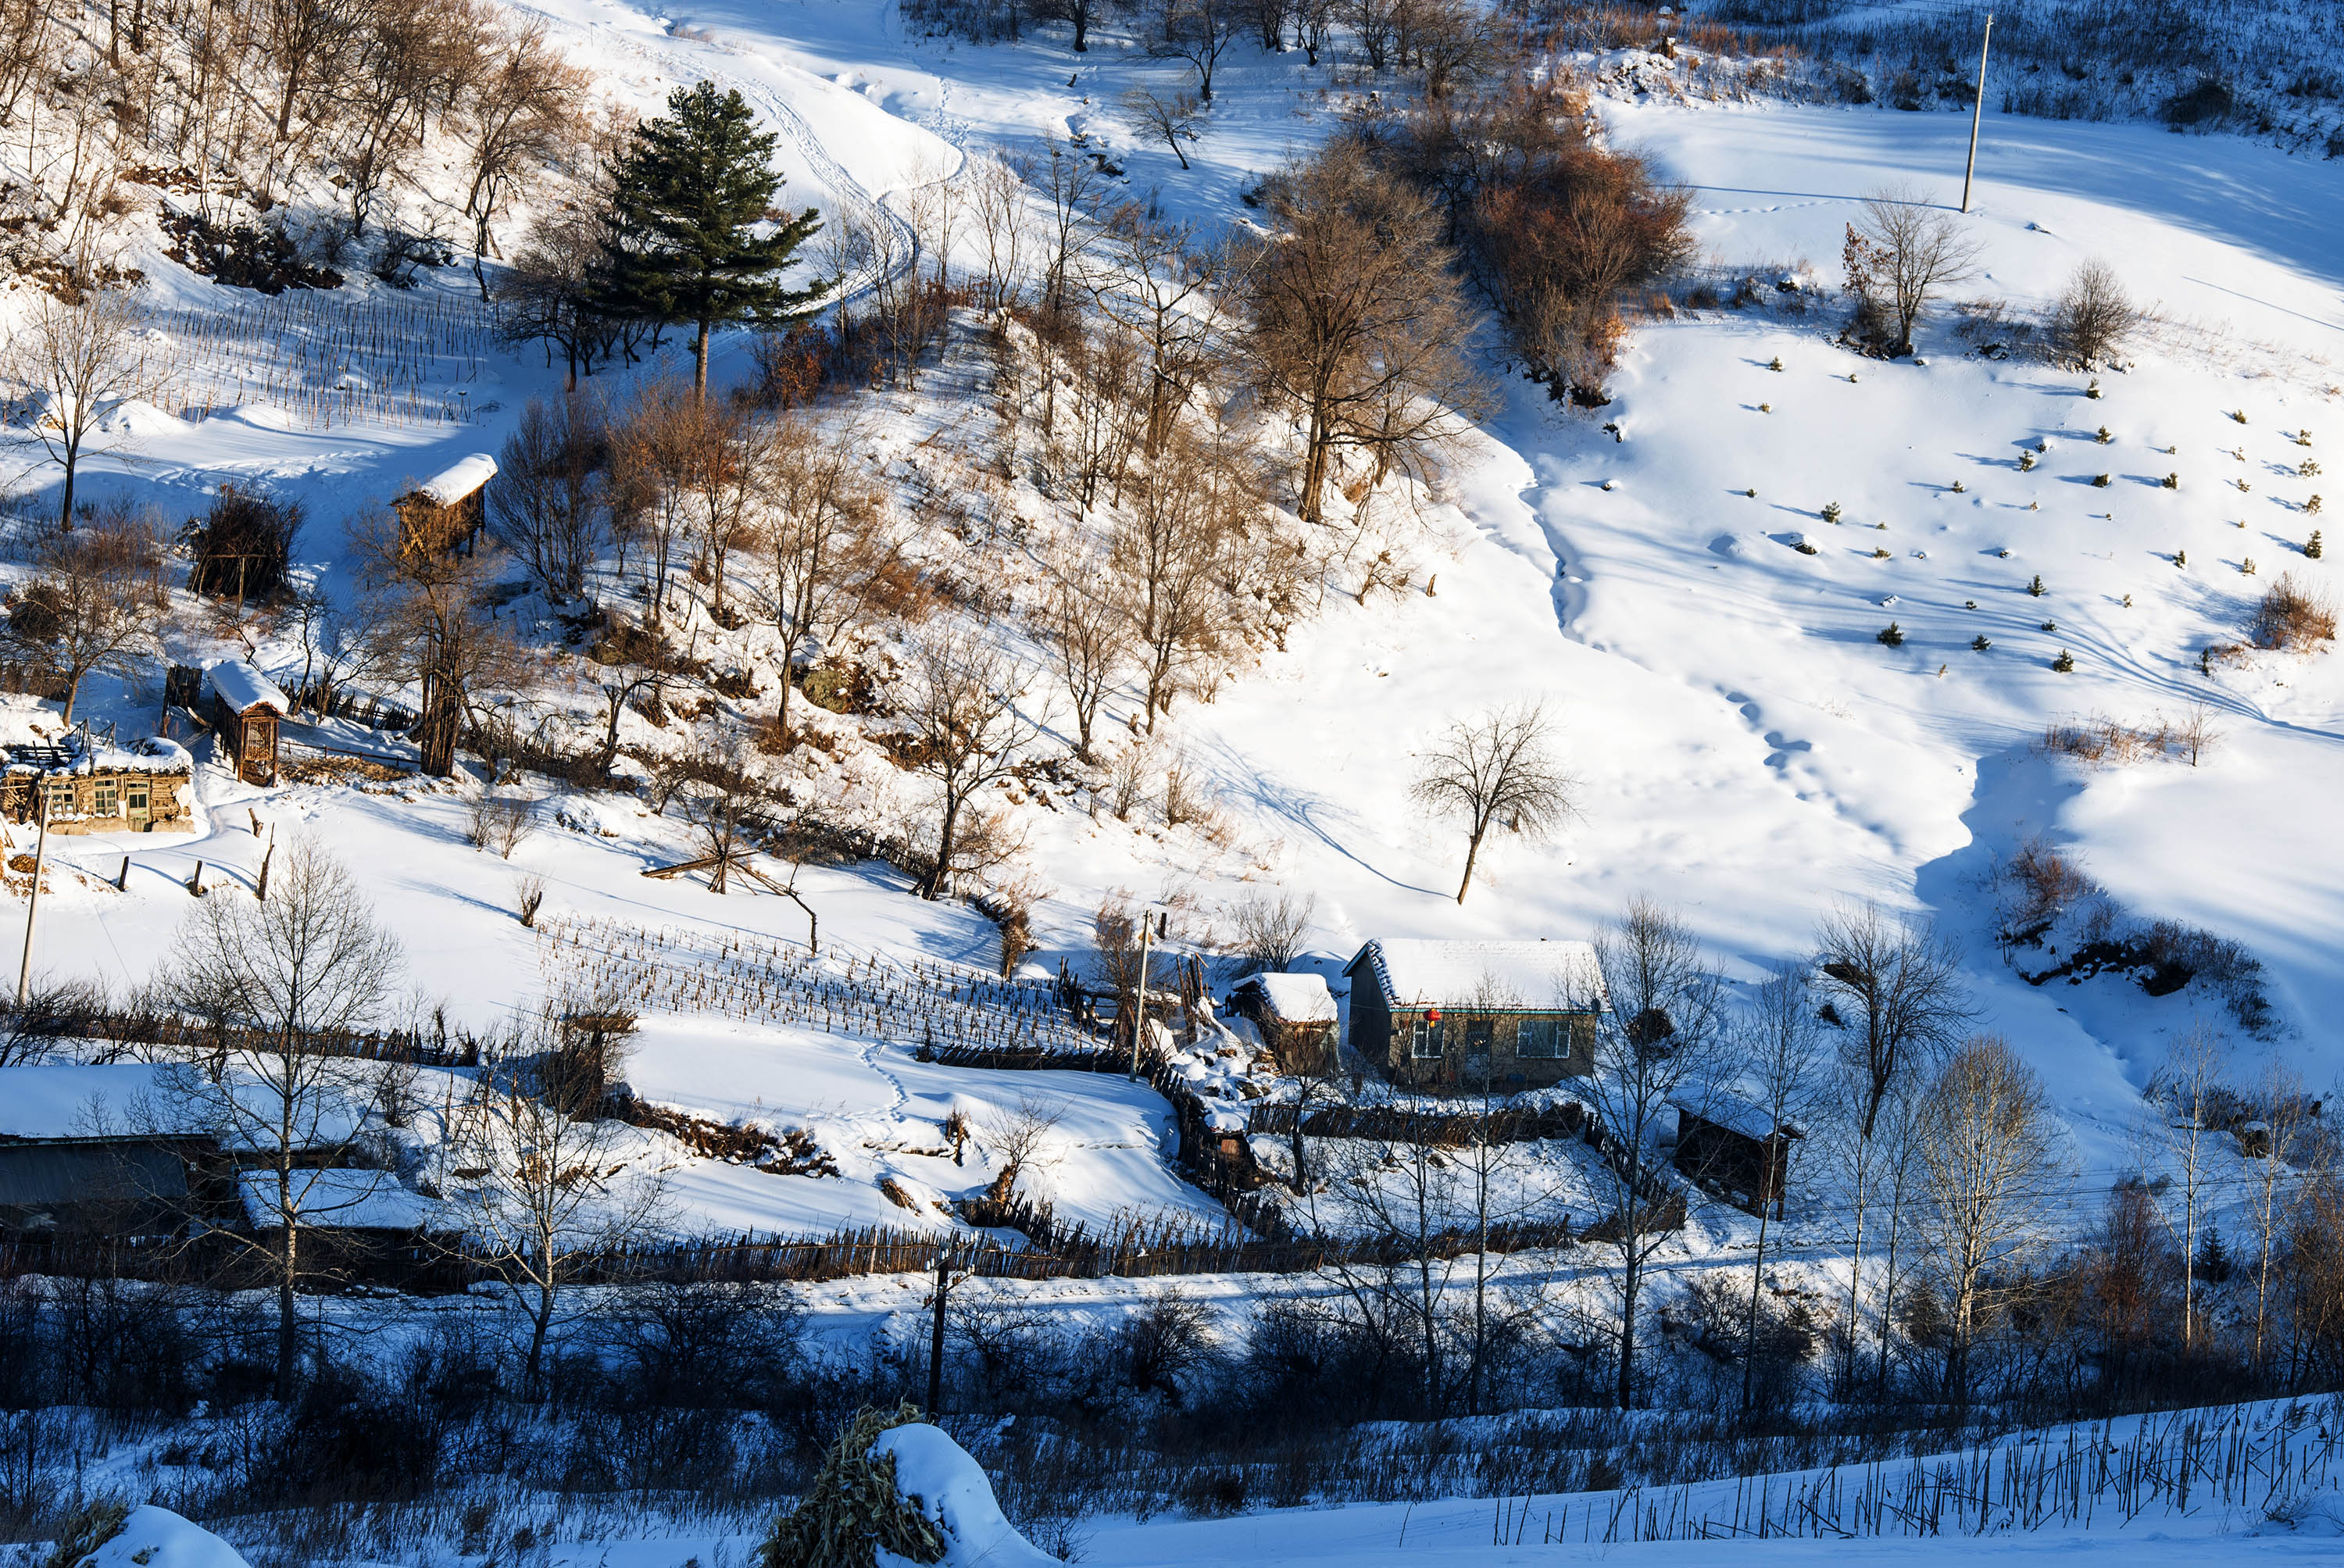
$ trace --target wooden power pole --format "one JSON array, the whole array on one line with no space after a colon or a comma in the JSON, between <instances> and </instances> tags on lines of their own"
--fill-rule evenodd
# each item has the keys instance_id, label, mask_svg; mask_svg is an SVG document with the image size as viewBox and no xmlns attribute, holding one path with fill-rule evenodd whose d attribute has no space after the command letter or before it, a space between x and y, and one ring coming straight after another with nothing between
<instances>
[{"instance_id":1,"label":"wooden power pole","mask_svg":"<svg viewBox=\"0 0 2344 1568\"><path fill-rule=\"evenodd\" d=\"M1982 36L1980 60L1961 207L1964 215L1969 211L1976 154L1985 92L1987 62L1993 16L1990 12L1985 18Z\"/></svg>"},{"instance_id":2,"label":"wooden power pole","mask_svg":"<svg viewBox=\"0 0 2344 1568\"><path fill-rule=\"evenodd\" d=\"M45 773L37 773L33 776L39 801L39 828L18 984L16 990L16 1004L21 1010L28 999L30 966L41 887L45 866L45 849L49 825L49 776Z\"/></svg>"}]
</instances>

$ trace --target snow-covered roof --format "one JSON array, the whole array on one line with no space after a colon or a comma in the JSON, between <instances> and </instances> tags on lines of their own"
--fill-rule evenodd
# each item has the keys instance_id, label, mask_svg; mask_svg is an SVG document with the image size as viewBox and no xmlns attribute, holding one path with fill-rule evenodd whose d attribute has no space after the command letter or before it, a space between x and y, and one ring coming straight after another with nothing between
<instances>
[{"instance_id":1,"label":"snow-covered roof","mask_svg":"<svg viewBox=\"0 0 2344 1568\"><path fill-rule=\"evenodd\" d=\"M225 661L210 666L207 673L209 686L235 713L242 713L260 705L272 706L280 716L290 713L292 704L284 693L270 679L246 661Z\"/></svg>"},{"instance_id":2,"label":"snow-covered roof","mask_svg":"<svg viewBox=\"0 0 2344 1568\"><path fill-rule=\"evenodd\" d=\"M476 452L463 458L416 487L416 493L441 506L453 505L481 488L500 471L495 459L486 452Z\"/></svg>"},{"instance_id":3,"label":"snow-covered roof","mask_svg":"<svg viewBox=\"0 0 2344 1568\"><path fill-rule=\"evenodd\" d=\"M426 1228L435 1210L430 1201L400 1185L392 1171L359 1168L296 1169L292 1174L292 1201L299 1209L301 1224L372 1229L409 1229ZM250 1224L264 1229L281 1223L274 1171L248 1169L238 1174L243 1211Z\"/></svg>"},{"instance_id":4,"label":"snow-covered roof","mask_svg":"<svg viewBox=\"0 0 2344 1568\"><path fill-rule=\"evenodd\" d=\"M1787 1120L1778 1125L1763 1107L1739 1093L1702 1080L1686 1080L1669 1098L1669 1104L1679 1111L1690 1113L1745 1138L1762 1141L1778 1131L1792 1137L1804 1136L1796 1125Z\"/></svg>"},{"instance_id":5,"label":"snow-covered roof","mask_svg":"<svg viewBox=\"0 0 2344 1568\"><path fill-rule=\"evenodd\" d=\"M1338 1016L1335 1001L1321 975L1282 973L1260 973L1248 978L1242 985L1258 987L1266 1005L1277 1017L1289 1023L1334 1023Z\"/></svg>"},{"instance_id":6,"label":"snow-covered roof","mask_svg":"<svg viewBox=\"0 0 2344 1568\"><path fill-rule=\"evenodd\" d=\"M1364 969L1375 976L1388 1006L1397 1008L1431 1007L1509 1011L1601 1010L1609 1005L1592 945L1580 940L1449 940L1379 938L1370 940L1343 972L1350 976Z\"/></svg>"}]
</instances>

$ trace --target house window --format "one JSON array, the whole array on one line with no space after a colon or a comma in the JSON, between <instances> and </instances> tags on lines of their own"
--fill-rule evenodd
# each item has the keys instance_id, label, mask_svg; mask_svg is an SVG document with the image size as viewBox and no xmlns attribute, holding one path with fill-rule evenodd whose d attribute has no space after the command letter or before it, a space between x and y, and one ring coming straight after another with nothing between
<instances>
[{"instance_id":1,"label":"house window","mask_svg":"<svg viewBox=\"0 0 2344 1568\"><path fill-rule=\"evenodd\" d=\"M48 784L48 812L52 818L73 814L76 810L76 787L71 781L58 781Z\"/></svg>"},{"instance_id":2,"label":"house window","mask_svg":"<svg viewBox=\"0 0 2344 1568\"><path fill-rule=\"evenodd\" d=\"M1419 1058L1438 1058L1443 1054L1439 1030L1420 1018L1409 1024L1410 1056Z\"/></svg>"},{"instance_id":3,"label":"house window","mask_svg":"<svg viewBox=\"0 0 2344 1568\"><path fill-rule=\"evenodd\" d=\"M1559 1059L1564 1055L1561 1020L1551 1017L1531 1017L1523 1019L1519 1026L1517 1057L1527 1059Z\"/></svg>"},{"instance_id":4,"label":"house window","mask_svg":"<svg viewBox=\"0 0 2344 1568\"><path fill-rule=\"evenodd\" d=\"M1464 1045L1467 1055L1486 1057L1490 1052L1493 1037L1493 1020L1487 1018L1478 1018L1467 1021L1464 1029Z\"/></svg>"},{"instance_id":5,"label":"house window","mask_svg":"<svg viewBox=\"0 0 2344 1568\"><path fill-rule=\"evenodd\" d=\"M93 784L92 815L102 818L113 817L116 813L117 786L111 781L102 781Z\"/></svg>"},{"instance_id":6,"label":"house window","mask_svg":"<svg viewBox=\"0 0 2344 1568\"><path fill-rule=\"evenodd\" d=\"M149 810L149 798L147 786L139 784L125 785L124 801L126 814L134 818L147 816Z\"/></svg>"}]
</instances>

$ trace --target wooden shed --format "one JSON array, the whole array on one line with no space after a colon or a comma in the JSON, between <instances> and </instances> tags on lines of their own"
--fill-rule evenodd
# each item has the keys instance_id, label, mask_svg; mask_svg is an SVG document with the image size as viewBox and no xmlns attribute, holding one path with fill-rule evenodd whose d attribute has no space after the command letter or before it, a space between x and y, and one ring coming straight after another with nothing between
<instances>
[{"instance_id":1,"label":"wooden shed","mask_svg":"<svg viewBox=\"0 0 2344 1568\"><path fill-rule=\"evenodd\" d=\"M274 784L278 775L279 726L291 712L291 702L273 682L248 663L233 661L214 664L206 673L205 716L217 734L224 757L232 758L239 779L256 784Z\"/></svg>"},{"instance_id":2,"label":"wooden shed","mask_svg":"<svg viewBox=\"0 0 2344 1568\"><path fill-rule=\"evenodd\" d=\"M1670 1098L1678 1114L1678 1139L1673 1158L1674 1167L1697 1184L1755 1215L1773 1204L1776 1219L1783 1219L1791 1142L1804 1136L1800 1127L1775 1118L1744 1097L1708 1085L1689 1082Z\"/></svg>"},{"instance_id":3,"label":"wooden shed","mask_svg":"<svg viewBox=\"0 0 2344 1568\"><path fill-rule=\"evenodd\" d=\"M76 733L65 744L6 745L5 773L0 774L0 816L19 824L38 823L45 800L50 831L62 834L192 832L192 757L183 747L167 739L149 736L126 748L102 743L89 744Z\"/></svg>"},{"instance_id":4,"label":"wooden shed","mask_svg":"<svg viewBox=\"0 0 2344 1568\"><path fill-rule=\"evenodd\" d=\"M1254 1023L1262 1038L1287 1073L1324 1074L1338 1067L1338 1007L1322 976L1316 974L1263 973L1246 978L1231 991L1230 1010Z\"/></svg>"},{"instance_id":5,"label":"wooden shed","mask_svg":"<svg viewBox=\"0 0 2344 1568\"><path fill-rule=\"evenodd\" d=\"M1592 1072L1596 1030L1608 1004L1592 946L1577 940L1450 941L1378 938L1369 942L1343 972L1353 980L1348 1032L1351 1047L1399 1084L1437 1092L1547 1087Z\"/></svg>"},{"instance_id":6,"label":"wooden shed","mask_svg":"<svg viewBox=\"0 0 2344 1568\"><path fill-rule=\"evenodd\" d=\"M392 504L400 521L401 555L445 553L471 548L484 524L484 489L499 470L491 454L478 452L469 455L399 496Z\"/></svg>"}]
</instances>

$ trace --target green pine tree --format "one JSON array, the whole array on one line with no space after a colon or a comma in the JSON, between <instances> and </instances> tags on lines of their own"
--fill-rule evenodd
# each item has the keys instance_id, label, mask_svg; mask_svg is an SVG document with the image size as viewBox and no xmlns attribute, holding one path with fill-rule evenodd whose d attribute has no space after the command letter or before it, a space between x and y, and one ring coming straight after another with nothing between
<instances>
[{"instance_id":1,"label":"green pine tree","mask_svg":"<svg viewBox=\"0 0 2344 1568\"><path fill-rule=\"evenodd\" d=\"M736 89L721 94L706 80L670 95L667 114L638 127L614 169L612 205L594 291L598 309L612 317L693 326L695 388L705 397L710 336L714 326L740 321L774 328L799 319L829 290L827 282L791 289L780 275L821 225L811 207L793 217L775 214L772 205L784 179L768 162L778 137L754 129L753 114Z\"/></svg>"}]
</instances>

